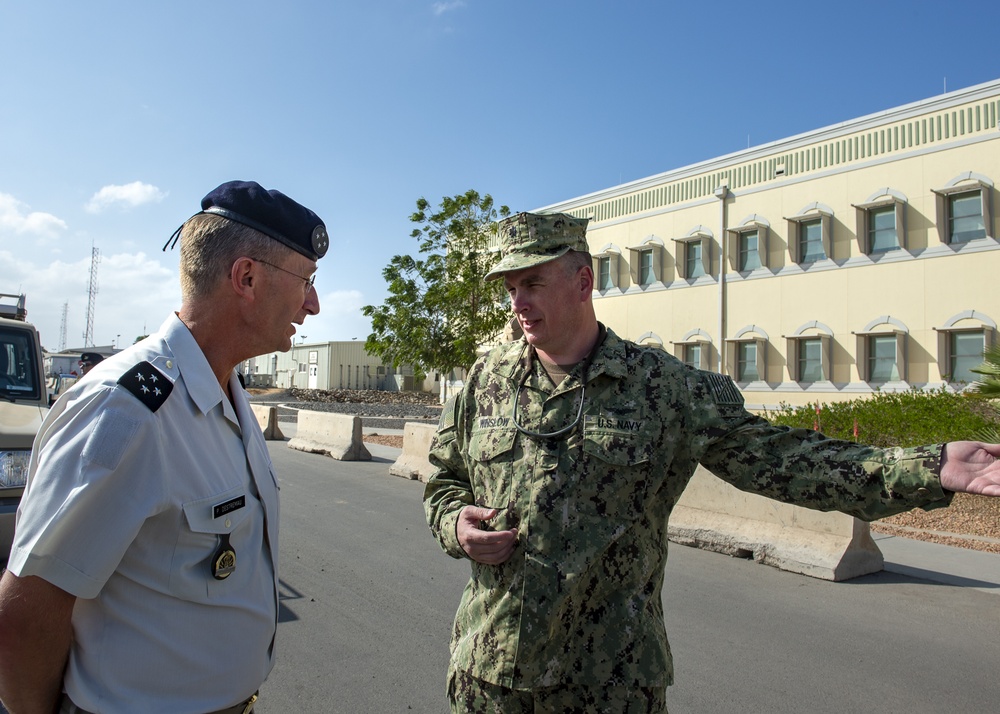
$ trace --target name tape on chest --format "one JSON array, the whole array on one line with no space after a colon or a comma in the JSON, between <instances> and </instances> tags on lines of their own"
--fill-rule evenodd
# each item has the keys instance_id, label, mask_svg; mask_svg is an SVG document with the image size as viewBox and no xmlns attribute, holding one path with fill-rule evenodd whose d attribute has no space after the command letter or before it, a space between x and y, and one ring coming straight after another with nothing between
<instances>
[{"instance_id":1,"label":"name tape on chest","mask_svg":"<svg viewBox=\"0 0 1000 714\"><path fill-rule=\"evenodd\" d=\"M118 379L118 383L137 398L154 413L163 405L173 389L173 384L166 376L150 363L145 361L136 364Z\"/></svg>"},{"instance_id":2,"label":"name tape on chest","mask_svg":"<svg viewBox=\"0 0 1000 714\"><path fill-rule=\"evenodd\" d=\"M496 429L505 429L513 427L513 423L510 417L487 417L478 417L476 424L477 430Z\"/></svg>"},{"instance_id":3,"label":"name tape on chest","mask_svg":"<svg viewBox=\"0 0 1000 714\"><path fill-rule=\"evenodd\" d=\"M626 433L633 433L641 431L646 423L643 419L623 417L607 414L600 414L598 415L587 415L585 418L585 430L589 431L593 430Z\"/></svg>"}]
</instances>

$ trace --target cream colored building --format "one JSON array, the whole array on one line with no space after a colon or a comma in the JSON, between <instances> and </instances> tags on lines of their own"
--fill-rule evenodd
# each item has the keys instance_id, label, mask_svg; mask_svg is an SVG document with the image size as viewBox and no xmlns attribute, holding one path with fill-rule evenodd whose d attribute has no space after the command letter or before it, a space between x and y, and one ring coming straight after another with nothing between
<instances>
[{"instance_id":1,"label":"cream colored building","mask_svg":"<svg viewBox=\"0 0 1000 714\"><path fill-rule=\"evenodd\" d=\"M249 386L271 386L275 387L329 390L338 389L366 389L386 391L437 390L437 383L415 384L412 366L402 366L397 369L384 365L379 357L368 354L363 341L331 341L311 343L296 343L288 352L277 352L252 358L243 363L242 371Z\"/></svg>"},{"instance_id":2,"label":"cream colored building","mask_svg":"<svg viewBox=\"0 0 1000 714\"><path fill-rule=\"evenodd\" d=\"M1000 313L1000 262L994 185L1000 178L1000 80L813 131L541 208L591 218L588 233L599 290L593 295L598 318L626 339L662 346L686 362L733 376L751 408L855 398L875 391L948 386L958 389L975 376L968 369L980 363L984 347L994 342Z\"/></svg>"}]
</instances>

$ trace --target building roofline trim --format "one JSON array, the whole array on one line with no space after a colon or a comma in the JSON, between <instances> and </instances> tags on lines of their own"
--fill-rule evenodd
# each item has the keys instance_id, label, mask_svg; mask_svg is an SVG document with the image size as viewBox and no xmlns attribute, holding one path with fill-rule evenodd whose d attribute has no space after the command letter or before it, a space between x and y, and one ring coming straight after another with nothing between
<instances>
[{"instance_id":1,"label":"building roofline trim","mask_svg":"<svg viewBox=\"0 0 1000 714\"><path fill-rule=\"evenodd\" d=\"M988 82L873 113L867 115L727 154L614 186L570 199L538 208L534 212L562 211L624 196L668 183L718 172L742 163L765 159L810 145L906 120L924 114L944 110L978 100L996 97L1000 91L1000 79Z\"/></svg>"}]
</instances>

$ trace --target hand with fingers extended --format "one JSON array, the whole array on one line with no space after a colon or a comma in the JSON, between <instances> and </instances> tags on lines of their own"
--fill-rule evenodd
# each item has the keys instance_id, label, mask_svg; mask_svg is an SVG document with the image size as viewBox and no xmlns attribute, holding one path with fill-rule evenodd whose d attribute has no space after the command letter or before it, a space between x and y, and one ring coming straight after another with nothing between
<instances>
[{"instance_id":1,"label":"hand with fingers extended","mask_svg":"<svg viewBox=\"0 0 1000 714\"><path fill-rule=\"evenodd\" d=\"M498 515L498 509L467 506L460 512L456 528L458 540L465 553L474 561L491 565L496 565L506 562L510 557L516 545L518 532L514 529L499 531L484 530L481 526L483 521L489 521Z\"/></svg>"},{"instance_id":2,"label":"hand with fingers extended","mask_svg":"<svg viewBox=\"0 0 1000 714\"><path fill-rule=\"evenodd\" d=\"M991 444L968 441L949 442L944 448L940 475L942 487L949 491L994 496L1000 496L1000 444Z\"/></svg>"}]
</instances>

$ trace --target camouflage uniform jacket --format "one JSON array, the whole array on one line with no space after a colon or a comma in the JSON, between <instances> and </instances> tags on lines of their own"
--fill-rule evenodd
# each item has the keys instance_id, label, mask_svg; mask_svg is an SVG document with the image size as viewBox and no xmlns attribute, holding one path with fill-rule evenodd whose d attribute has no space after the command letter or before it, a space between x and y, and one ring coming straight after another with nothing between
<instances>
[{"instance_id":1,"label":"camouflage uniform jacket","mask_svg":"<svg viewBox=\"0 0 1000 714\"><path fill-rule=\"evenodd\" d=\"M667 518L699 463L738 488L819 510L838 510L870 520L919 506L935 508L950 501L937 476L941 446L885 450L830 439L816 432L774 426L744 410L741 396L728 377L692 369L660 350L638 346L608 332L588 371L582 420L568 435L550 439L527 437L516 430L511 413L519 380L525 379L517 410L518 424L535 432L551 432L571 423L577 412L582 370L579 365L556 387L536 359L527 375L524 341L496 348L475 364L459 397L446 407L429 458L437 470L427 484L423 502L430 528L447 554L466 557L455 535L458 512L469 503L502 511L487 528L518 528L518 543L510 560L496 567L470 561L473 573L462 597L452 633L452 667L502 686L525 689L574 682L658 686L672 682L672 663L664 625L661 594L667 551Z\"/></svg>"}]
</instances>

